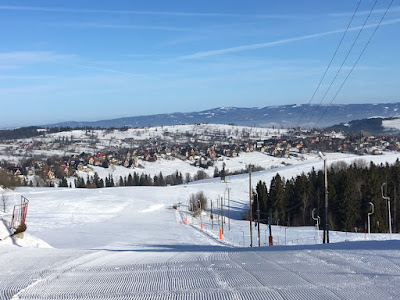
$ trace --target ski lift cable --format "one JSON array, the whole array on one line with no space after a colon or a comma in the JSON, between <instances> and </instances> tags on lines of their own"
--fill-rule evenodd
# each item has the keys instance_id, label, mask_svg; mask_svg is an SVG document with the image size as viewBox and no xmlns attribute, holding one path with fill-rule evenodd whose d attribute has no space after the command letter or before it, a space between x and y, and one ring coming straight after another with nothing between
<instances>
[{"instance_id":1,"label":"ski lift cable","mask_svg":"<svg viewBox=\"0 0 400 300\"><path fill-rule=\"evenodd\" d=\"M316 94L320 87L327 73L330 68L333 61L338 51L341 46L344 39L348 31L359 8L361 3L362 3L362 0L360 0L351 18L350 22L349 22L345 31L333 55L328 65L325 70L325 71L314 92L308 103L305 108L304 108L301 116L296 125L296 127L298 127L306 112L309 108L311 104L311 103L314 99Z\"/></svg>"},{"instance_id":2,"label":"ski lift cable","mask_svg":"<svg viewBox=\"0 0 400 300\"><path fill-rule=\"evenodd\" d=\"M321 106L327 95L331 89L342 69L348 58L359 38L361 34L365 27L365 26L369 19L378 1L379 0L375 0L375 1L370 11L365 20L352 44L343 61L341 65L327 89L321 100L314 110L305 127L307 127L308 126L318 110Z\"/></svg>"},{"instance_id":3,"label":"ski lift cable","mask_svg":"<svg viewBox=\"0 0 400 300\"><path fill-rule=\"evenodd\" d=\"M344 80L336 93L318 120L314 125L314 129L317 126L322 119L333 102L336 98L353 71L367 48L378 29L383 21L387 13L392 5L394 1L395 0L391 0L388 7L387 8L372 34L364 47L362 51L353 65L351 69Z\"/></svg>"}]
</instances>

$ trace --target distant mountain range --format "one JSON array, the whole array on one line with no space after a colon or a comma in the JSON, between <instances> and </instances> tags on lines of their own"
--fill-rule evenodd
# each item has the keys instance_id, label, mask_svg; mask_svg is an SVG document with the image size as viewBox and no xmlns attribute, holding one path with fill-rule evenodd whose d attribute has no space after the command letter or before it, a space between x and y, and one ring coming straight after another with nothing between
<instances>
[{"instance_id":1,"label":"distant mountain range","mask_svg":"<svg viewBox=\"0 0 400 300\"><path fill-rule=\"evenodd\" d=\"M308 128L315 127L315 124L321 117L327 106L308 105L303 104L301 105L292 105L270 106L258 108L221 107L204 111L187 113L174 113L129 117L115 119L86 122L79 122L73 121L54 124L44 125L44 127L85 127L85 126L106 128L138 127L203 123L228 124L265 127L280 127L289 128L298 125ZM384 103L380 104L353 104L331 105L316 127L326 127L359 119L364 119L374 117L380 117L384 118L400 116L400 103Z\"/></svg>"}]
</instances>

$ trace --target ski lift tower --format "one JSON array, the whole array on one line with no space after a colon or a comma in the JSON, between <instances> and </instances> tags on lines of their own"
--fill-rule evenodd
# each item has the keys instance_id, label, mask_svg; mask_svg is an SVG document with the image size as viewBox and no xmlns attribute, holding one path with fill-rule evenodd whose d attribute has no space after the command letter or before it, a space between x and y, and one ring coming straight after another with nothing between
<instances>
[{"instance_id":1,"label":"ski lift tower","mask_svg":"<svg viewBox=\"0 0 400 300\"><path fill-rule=\"evenodd\" d=\"M328 211L328 189L327 170L327 159L325 155L320 151L319 154L320 158L324 160L324 164L325 190L325 225L324 232L323 243L329 243L329 230Z\"/></svg>"}]
</instances>

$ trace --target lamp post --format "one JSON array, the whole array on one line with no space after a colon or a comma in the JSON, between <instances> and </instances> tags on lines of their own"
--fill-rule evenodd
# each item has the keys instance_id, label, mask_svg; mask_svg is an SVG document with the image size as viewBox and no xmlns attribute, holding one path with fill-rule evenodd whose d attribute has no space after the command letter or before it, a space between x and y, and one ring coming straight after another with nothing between
<instances>
[{"instance_id":1,"label":"lamp post","mask_svg":"<svg viewBox=\"0 0 400 300\"><path fill-rule=\"evenodd\" d=\"M248 166L249 170L249 192L250 210L250 247L254 246L253 245L252 238L252 194L251 177L251 172L252 166L251 164Z\"/></svg>"},{"instance_id":2,"label":"lamp post","mask_svg":"<svg viewBox=\"0 0 400 300\"><path fill-rule=\"evenodd\" d=\"M228 226L230 232L230 188L227 188L228 192Z\"/></svg>"},{"instance_id":3,"label":"lamp post","mask_svg":"<svg viewBox=\"0 0 400 300\"><path fill-rule=\"evenodd\" d=\"M371 202L369 202L371 206L372 210L369 214L368 212L368 233L370 236L370 217L374 212L374 204Z\"/></svg>"},{"instance_id":4,"label":"lamp post","mask_svg":"<svg viewBox=\"0 0 400 300\"><path fill-rule=\"evenodd\" d=\"M386 182L384 183L383 183L381 187L382 197L385 201L386 199L388 203L388 211L389 225L389 229L390 239L391 237L392 232L391 221L391 217L390 202L390 198L386 196L384 196L383 188L385 184L386 186Z\"/></svg>"},{"instance_id":5,"label":"lamp post","mask_svg":"<svg viewBox=\"0 0 400 300\"><path fill-rule=\"evenodd\" d=\"M318 238L319 232L320 216L315 217L314 214L314 213L316 209L314 208L312 211L312 218L315 222L316 220L316 225L317 237L315 238Z\"/></svg>"}]
</instances>

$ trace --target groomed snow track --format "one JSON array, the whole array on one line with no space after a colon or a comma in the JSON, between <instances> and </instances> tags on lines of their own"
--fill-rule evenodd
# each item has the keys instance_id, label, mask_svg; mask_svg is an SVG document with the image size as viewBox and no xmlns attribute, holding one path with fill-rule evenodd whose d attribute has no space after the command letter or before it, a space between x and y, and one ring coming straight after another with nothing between
<instances>
[{"instance_id":1,"label":"groomed snow track","mask_svg":"<svg viewBox=\"0 0 400 300\"><path fill-rule=\"evenodd\" d=\"M0 247L0 299L172 299L319 299L400 299L400 243L396 241L388 242L352 242L326 246L278 247L260 249L230 249L213 246L185 246L167 245L141 250L90 250L35 249L8 247Z\"/></svg>"}]
</instances>

